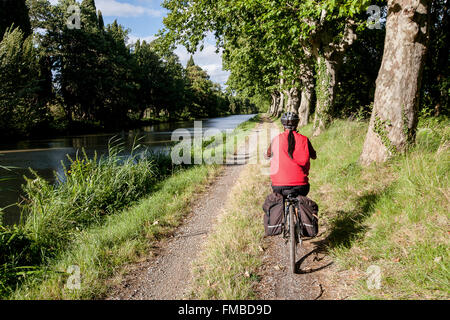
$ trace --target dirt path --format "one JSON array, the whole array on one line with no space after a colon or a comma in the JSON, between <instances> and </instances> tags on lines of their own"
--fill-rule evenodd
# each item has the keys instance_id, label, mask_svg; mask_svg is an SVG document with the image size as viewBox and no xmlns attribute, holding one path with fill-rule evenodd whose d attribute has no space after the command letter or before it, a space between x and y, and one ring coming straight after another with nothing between
<instances>
[{"instance_id":1,"label":"dirt path","mask_svg":"<svg viewBox=\"0 0 450 320\"><path fill-rule=\"evenodd\" d=\"M173 237L162 241L157 244L152 256L140 263L129 266L127 274L119 285L115 286L106 299L108 300L155 299L162 300L167 299L171 300L188 299L191 275L191 264L196 258L205 240L212 229L216 219L227 201L229 191L235 183L250 154L255 152L255 147L247 144L241 146L235 156L235 164L227 165L224 171L194 205L192 211L175 233ZM261 123L250 133L254 135L258 133Z\"/></svg>"},{"instance_id":2,"label":"dirt path","mask_svg":"<svg viewBox=\"0 0 450 320\"><path fill-rule=\"evenodd\" d=\"M328 285L324 280L324 276L321 271L332 266L331 259L319 251L311 241L304 241L301 248L297 252L297 273L293 274L289 269L289 258L288 247L280 236L271 238L267 238L265 242L267 249L264 254L263 263L260 273L262 277L257 290L259 298L265 300L304 300L327 299L331 299L331 292Z\"/></svg>"}]
</instances>

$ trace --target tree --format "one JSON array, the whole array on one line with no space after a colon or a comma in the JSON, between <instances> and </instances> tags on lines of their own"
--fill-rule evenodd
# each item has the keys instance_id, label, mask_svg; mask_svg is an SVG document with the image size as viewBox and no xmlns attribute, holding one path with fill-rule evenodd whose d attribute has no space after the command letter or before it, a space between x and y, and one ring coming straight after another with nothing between
<instances>
[{"instance_id":1,"label":"tree","mask_svg":"<svg viewBox=\"0 0 450 320\"><path fill-rule=\"evenodd\" d=\"M2 0L0 3L0 40L1 40L5 31L13 25L20 28L23 33L24 37L28 37L31 33L31 25L29 16L28 11L29 11L25 0Z\"/></svg>"},{"instance_id":2,"label":"tree","mask_svg":"<svg viewBox=\"0 0 450 320\"><path fill-rule=\"evenodd\" d=\"M364 12L369 2L368 0L354 1L349 0L305 1L296 0L266 1L257 0L241 1L218 0L212 3L206 0L195 1L165 0L163 6L170 11L164 22L167 29L162 31L168 41L181 43L193 52L208 32L214 32L219 46L225 49L231 44L236 48L240 38L249 39L255 38L259 40L258 46L270 59L269 65L278 81L272 83L273 102L278 101L278 109L275 114L280 113L285 94L292 95L289 105L297 106L298 87L305 91L305 103L310 102L313 74L311 61L314 57L316 64L316 91L317 101L315 121L315 134L319 134L330 122L333 116L337 81L337 72L343 59L343 54L356 38L357 30L363 28L367 19ZM308 76L308 79L300 79L301 75ZM247 54L243 59L249 59ZM276 99L277 94L280 99Z\"/></svg>"},{"instance_id":3,"label":"tree","mask_svg":"<svg viewBox=\"0 0 450 320\"><path fill-rule=\"evenodd\" d=\"M129 49L126 45L129 30L125 29L115 21L107 26L103 35L103 47L98 49L98 99L96 111L94 118L101 121L106 127L119 128L127 121L129 113L137 110L137 96L138 88L136 70L136 62Z\"/></svg>"},{"instance_id":4,"label":"tree","mask_svg":"<svg viewBox=\"0 0 450 320\"><path fill-rule=\"evenodd\" d=\"M42 88L42 83L43 79L40 70L38 49L33 46L32 36L25 37L23 32L18 27L14 29L7 29L0 44L0 131L2 136L9 136L13 134L25 134L37 128L41 122L46 119L47 111L46 106L39 102L39 93Z\"/></svg>"},{"instance_id":5,"label":"tree","mask_svg":"<svg viewBox=\"0 0 450 320\"><path fill-rule=\"evenodd\" d=\"M396 153L404 152L415 139L415 135L418 117L418 108L421 79L428 39L429 25L429 12L431 1L427 0L393 0L389 2L386 26L386 35L382 62L376 82L375 100L368 131L364 144L360 160L364 165L375 161L381 163Z\"/></svg>"},{"instance_id":6,"label":"tree","mask_svg":"<svg viewBox=\"0 0 450 320\"><path fill-rule=\"evenodd\" d=\"M223 64L224 68L231 71L231 73L227 81L227 89L230 93L240 97L247 97L251 98L257 96L262 96L267 92L271 90L270 88L277 82L278 78L272 77L276 73L272 70L268 71L269 65L268 58L264 56L264 52L258 47L259 43L258 39L241 37L237 45L227 44L222 56Z\"/></svg>"},{"instance_id":7,"label":"tree","mask_svg":"<svg viewBox=\"0 0 450 320\"><path fill-rule=\"evenodd\" d=\"M450 0L437 0L432 2L430 16L430 42L424 69L422 90L421 91L421 113L438 115L443 114L449 114L450 73L450 38L448 30L450 29Z\"/></svg>"},{"instance_id":8,"label":"tree","mask_svg":"<svg viewBox=\"0 0 450 320\"><path fill-rule=\"evenodd\" d=\"M336 94L335 106L336 112L334 116L344 118L355 117L368 119L372 110L375 90L375 83L381 63L383 53L385 34L385 27L383 22L385 19L384 14L380 23L380 29L366 29L361 31L351 47L346 52L343 59L343 63L339 71L339 79Z\"/></svg>"},{"instance_id":9,"label":"tree","mask_svg":"<svg viewBox=\"0 0 450 320\"><path fill-rule=\"evenodd\" d=\"M98 12L98 22L99 28L100 30L104 30L105 27L103 18L102 13L99 9Z\"/></svg>"},{"instance_id":10,"label":"tree","mask_svg":"<svg viewBox=\"0 0 450 320\"><path fill-rule=\"evenodd\" d=\"M187 63L186 68L187 70L187 68L195 66L194 59L193 61L193 57L191 54L190 58Z\"/></svg>"},{"instance_id":11,"label":"tree","mask_svg":"<svg viewBox=\"0 0 450 320\"><path fill-rule=\"evenodd\" d=\"M208 116L209 113L208 110L213 108L210 102L210 99L212 92L213 83L209 79L208 73L198 66L194 65L186 68L186 74L188 81L188 87L190 107L190 113L195 117L203 117Z\"/></svg>"}]
</instances>

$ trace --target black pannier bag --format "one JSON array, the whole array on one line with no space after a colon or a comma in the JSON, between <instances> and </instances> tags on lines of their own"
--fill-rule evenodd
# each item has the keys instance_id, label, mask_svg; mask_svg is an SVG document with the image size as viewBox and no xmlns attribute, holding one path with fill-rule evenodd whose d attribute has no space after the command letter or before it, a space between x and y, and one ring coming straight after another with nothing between
<instances>
[{"instance_id":1,"label":"black pannier bag","mask_svg":"<svg viewBox=\"0 0 450 320\"><path fill-rule=\"evenodd\" d=\"M300 216L302 223L301 232L302 236L309 237L313 237L317 236L319 227L318 226L318 205L312 200L305 196L297 195L298 203L298 212Z\"/></svg>"},{"instance_id":2,"label":"black pannier bag","mask_svg":"<svg viewBox=\"0 0 450 320\"><path fill-rule=\"evenodd\" d=\"M267 196L264 203L262 207L265 213L264 217L264 221L265 235L268 236L274 236L279 234L282 232L283 218L283 205L284 207L283 197L281 194L273 192Z\"/></svg>"}]
</instances>

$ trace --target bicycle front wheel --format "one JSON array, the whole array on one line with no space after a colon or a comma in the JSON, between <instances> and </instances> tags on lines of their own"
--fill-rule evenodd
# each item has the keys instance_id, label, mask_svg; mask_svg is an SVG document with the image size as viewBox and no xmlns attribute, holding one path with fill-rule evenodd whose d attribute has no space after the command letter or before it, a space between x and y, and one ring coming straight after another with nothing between
<instances>
[{"instance_id":1,"label":"bicycle front wheel","mask_svg":"<svg viewBox=\"0 0 450 320\"><path fill-rule=\"evenodd\" d=\"M290 262L290 266L292 273L295 273L296 257L295 259L296 248L295 227L295 221L294 217L295 217L294 207L292 204L289 208L289 240Z\"/></svg>"}]
</instances>

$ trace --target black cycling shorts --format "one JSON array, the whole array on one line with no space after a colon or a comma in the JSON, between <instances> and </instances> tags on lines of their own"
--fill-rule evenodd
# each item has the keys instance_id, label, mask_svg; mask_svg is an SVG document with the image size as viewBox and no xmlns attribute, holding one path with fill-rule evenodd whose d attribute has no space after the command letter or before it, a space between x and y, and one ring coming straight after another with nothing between
<instances>
[{"instance_id":1,"label":"black cycling shorts","mask_svg":"<svg viewBox=\"0 0 450 320\"><path fill-rule=\"evenodd\" d=\"M300 195L305 196L309 193L310 187L310 186L308 183L307 185L289 186L272 186L273 193L274 192L282 194L282 191L285 190L295 190L297 195Z\"/></svg>"}]
</instances>

